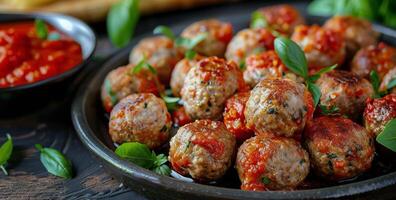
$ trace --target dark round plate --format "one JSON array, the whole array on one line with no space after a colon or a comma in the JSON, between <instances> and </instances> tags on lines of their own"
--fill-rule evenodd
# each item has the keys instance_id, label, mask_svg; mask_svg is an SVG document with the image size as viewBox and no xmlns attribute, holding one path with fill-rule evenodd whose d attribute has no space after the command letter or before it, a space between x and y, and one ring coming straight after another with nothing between
<instances>
[{"instance_id":1,"label":"dark round plate","mask_svg":"<svg viewBox=\"0 0 396 200\"><path fill-rule=\"evenodd\" d=\"M205 185L186 181L171 177L161 176L119 158L114 153L114 146L108 135L107 125L108 121L101 104L100 95L100 87L107 73L111 70L128 62L128 55L131 48L142 38L150 34L138 36L130 46L117 52L108 59L95 74L90 77L80 88L72 107L72 120L79 136L83 143L114 176L120 179L134 190L156 199L287 199L316 198L355 197L359 196L365 198L375 197L380 194L384 198L390 198L396 182L396 167L393 163L389 163L377 159L372 170L368 174L351 181L333 185L329 184L315 189L304 189L293 191L277 191L259 192L243 191L236 188L232 181L239 183L234 178L223 180L221 184L213 185ZM251 12L260 7L269 3L258 2L236 4L205 10L205 14L202 19L213 17L232 22L235 31L247 27ZM396 46L396 31L375 24L376 29L382 33L382 40ZM189 20L187 16L184 21L177 24L169 24L175 32L179 32L196 18ZM321 23L325 19L310 16L306 19L311 23ZM304 14L306 3L294 3Z\"/></svg>"}]
</instances>

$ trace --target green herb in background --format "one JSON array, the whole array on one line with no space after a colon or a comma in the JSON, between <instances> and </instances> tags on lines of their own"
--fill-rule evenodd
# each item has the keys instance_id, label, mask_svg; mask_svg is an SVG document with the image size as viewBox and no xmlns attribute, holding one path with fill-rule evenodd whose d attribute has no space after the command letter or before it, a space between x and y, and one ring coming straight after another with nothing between
<instances>
[{"instance_id":1,"label":"green herb in background","mask_svg":"<svg viewBox=\"0 0 396 200\"><path fill-rule=\"evenodd\" d=\"M132 68L132 73L134 74L138 73L144 68L146 68L150 70L152 74L157 74L157 72L155 68L147 62L145 57L139 61L139 63Z\"/></svg>"},{"instance_id":2,"label":"green herb in background","mask_svg":"<svg viewBox=\"0 0 396 200\"><path fill-rule=\"evenodd\" d=\"M163 154L156 155L154 151L150 151L150 149L144 144L136 142L127 142L129 143L124 143L117 147L115 153L121 158L129 161L139 166L153 171L159 174L168 176L171 172L170 168L166 165L167 159L165 155Z\"/></svg>"},{"instance_id":3,"label":"green herb in background","mask_svg":"<svg viewBox=\"0 0 396 200\"><path fill-rule=\"evenodd\" d=\"M339 112L339 108L337 106L333 106L329 109L328 110L327 106L323 105L320 104L319 106L322 114L325 115L333 115L338 113Z\"/></svg>"},{"instance_id":4,"label":"green herb in background","mask_svg":"<svg viewBox=\"0 0 396 200\"><path fill-rule=\"evenodd\" d=\"M308 8L308 13L312 15L326 16L337 15L349 15L358 17L374 21L382 22L383 24L391 27L396 29L396 1L392 0L315 0L311 2Z\"/></svg>"},{"instance_id":5,"label":"green herb in background","mask_svg":"<svg viewBox=\"0 0 396 200\"><path fill-rule=\"evenodd\" d=\"M5 173L3 174L8 175L8 173L6 169L5 168L5 164L6 166L7 162L11 156L13 149L13 141L10 135L8 133L7 135L7 139L5 143L4 142L0 148L0 169Z\"/></svg>"},{"instance_id":6,"label":"green herb in background","mask_svg":"<svg viewBox=\"0 0 396 200\"><path fill-rule=\"evenodd\" d=\"M335 69L337 65L326 67L322 69L316 73L310 76L308 73L308 64L304 53L298 45L293 41L287 38L283 37L276 38L274 43L276 52L282 61L286 66L290 70L294 73L302 77L305 81L308 89L312 95L314 102L314 108L318 105L321 95L321 91L315 83L317 79L319 79L321 75Z\"/></svg>"},{"instance_id":7,"label":"green herb in background","mask_svg":"<svg viewBox=\"0 0 396 200\"><path fill-rule=\"evenodd\" d=\"M387 148L395 152L396 152L396 119L391 119L386 125L383 131L376 137L376 141Z\"/></svg>"},{"instance_id":8,"label":"green herb in background","mask_svg":"<svg viewBox=\"0 0 396 200\"><path fill-rule=\"evenodd\" d=\"M166 104L166 105L168 109L168 111L172 111L176 110L176 109L178 106L178 104L180 100L180 98L176 97L162 96L162 98Z\"/></svg>"},{"instance_id":9,"label":"green herb in background","mask_svg":"<svg viewBox=\"0 0 396 200\"><path fill-rule=\"evenodd\" d=\"M396 87L396 78L392 78L394 79L391 79L387 85L387 89L389 90L395 87Z\"/></svg>"},{"instance_id":10,"label":"green herb in background","mask_svg":"<svg viewBox=\"0 0 396 200\"><path fill-rule=\"evenodd\" d=\"M36 35L41 39L47 39L48 33L48 29L46 24L43 20L39 19L36 19L35 22L35 27Z\"/></svg>"},{"instance_id":11,"label":"green herb in background","mask_svg":"<svg viewBox=\"0 0 396 200\"><path fill-rule=\"evenodd\" d=\"M170 28L166 26L160 25L161 26L157 26L153 31L154 34L161 34L167 37L172 40L175 40L176 38L176 37L173 32Z\"/></svg>"},{"instance_id":12,"label":"green herb in background","mask_svg":"<svg viewBox=\"0 0 396 200\"><path fill-rule=\"evenodd\" d=\"M134 31L139 18L139 0L122 0L112 6L107 17L107 31L111 41L114 45L118 47L122 47L126 45L130 41L133 36Z\"/></svg>"},{"instance_id":13,"label":"green herb in background","mask_svg":"<svg viewBox=\"0 0 396 200\"><path fill-rule=\"evenodd\" d=\"M253 28L266 28L268 27L268 23L265 17L261 12L257 11L256 11L252 13L250 27Z\"/></svg>"},{"instance_id":14,"label":"green herb in background","mask_svg":"<svg viewBox=\"0 0 396 200\"><path fill-rule=\"evenodd\" d=\"M105 84L104 87L105 85L105 90L110 97L111 102L114 106L118 101L118 99L116 94L112 89L112 87L109 79L106 79L104 83Z\"/></svg>"},{"instance_id":15,"label":"green herb in background","mask_svg":"<svg viewBox=\"0 0 396 200\"><path fill-rule=\"evenodd\" d=\"M72 165L70 160L65 157L62 153L55 149L51 148L45 148L40 144L36 144L35 146L40 152L40 159L42 163L48 172L56 176L62 177L68 179L72 178L73 175L72 170Z\"/></svg>"}]
</instances>

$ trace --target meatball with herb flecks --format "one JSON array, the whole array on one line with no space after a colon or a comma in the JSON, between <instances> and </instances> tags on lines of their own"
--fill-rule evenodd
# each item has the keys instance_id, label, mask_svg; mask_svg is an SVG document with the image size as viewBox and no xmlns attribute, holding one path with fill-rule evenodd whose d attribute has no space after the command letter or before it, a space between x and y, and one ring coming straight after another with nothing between
<instances>
[{"instance_id":1,"label":"meatball with herb flecks","mask_svg":"<svg viewBox=\"0 0 396 200\"><path fill-rule=\"evenodd\" d=\"M389 46L384 43L381 43L377 45L371 45L361 49L356 53L352 61L351 66L351 71L360 76L368 79L370 76L370 72L374 70L377 72L381 80L385 76L388 71L396 66L396 48Z\"/></svg>"},{"instance_id":2,"label":"meatball with herb flecks","mask_svg":"<svg viewBox=\"0 0 396 200\"><path fill-rule=\"evenodd\" d=\"M346 43L347 54L352 56L360 49L367 46L376 44L378 39L379 33L374 30L370 22L364 19L351 16L335 16L326 21L324 28L330 29L338 32L343 35Z\"/></svg>"},{"instance_id":3,"label":"meatball with herb flecks","mask_svg":"<svg viewBox=\"0 0 396 200\"><path fill-rule=\"evenodd\" d=\"M396 118L396 94L390 94L386 96L381 98L375 99L371 99L367 100L366 107L364 113L364 123L367 130L375 136L379 135L384 129L386 124L391 120L395 118Z\"/></svg>"},{"instance_id":4,"label":"meatball with herb flecks","mask_svg":"<svg viewBox=\"0 0 396 200\"><path fill-rule=\"evenodd\" d=\"M261 191L270 190L291 190L295 188L305 179L309 172L310 167L310 162L308 154L301 146L298 142L291 138L277 137L256 136L245 141L238 150L236 164L237 171L242 184L240 189L245 190Z\"/></svg>"},{"instance_id":5,"label":"meatball with herb flecks","mask_svg":"<svg viewBox=\"0 0 396 200\"><path fill-rule=\"evenodd\" d=\"M333 108L338 108L338 112L342 115L345 115L350 118L354 120L359 120L363 112L366 100L373 96L374 92L371 83L365 79L358 76L352 73L347 71L338 70L334 70L324 74L316 81L317 85L320 89L322 95L320 99L321 105L325 106L329 111Z\"/></svg>"},{"instance_id":6,"label":"meatball with herb flecks","mask_svg":"<svg viewBox=\"0 0 396 200\"><path fill-rule=\"evenodd\" d=\"M314 171L320 176L326 179L338 181L352 178L368 170L371 166L374 156L375 149L370 135L365 128L355 123L349 119L341 117L319 117L308 123L304 134L305 144L310 155L310 160Z\"/></svg>"},{"instance_id":7,"label":"meatball with herb flecks","mask_svg":"<svg viewBox=\"0 0 396 200\"><path fill-rule=\"evenodd\" d=\"M225 103L228 98L238 91L242 91L246 89L246 85L243 80L242 73L238 68L234 62L228 62L223 59L215 57L209 57L201 60L190 70L185 78L184 84L181 93L183 104L187 113L191 119L209 119L216 120L221 118Z\"/></svg>"},{"instance_id":8,"label":"meatball with herb flecks","mask_svg":"<svg viewBox=\"0 0 396 200\"><path fill-rule=\"evenodd\" d=\"M224 22L214 19L210 19L208 20L204 20L196 22L185 28L181 34L182 38L194 39L200 34L206 34L205 39L196 46L194 47L194 51L202 55L207 56L214 56L223 57L227 46L231 39L233 32L231 23Z\"/></svg>"},{"instance_id":9,"label":"meatball with herb flecks","mask_svg":"<svg viewBox=\"0 0 396 200\"><path fill-rule=\"evenodd\" d=\"M270 28L282 34L290 35L293 33L294 29L297 25L301 25L305 23L305 20L296 8L290 5L284 4L281 5L269 6L261 8L257 11L259 12L263 15Z\"/></svg>"},{"instance_id":10,"label":"meatball with herb flecks","mask_svg":"<svg viewBox=\"0 0 396 200\"><path fill-rule=\"evenodd\" d=\"M317 25L308 26L304 25L300 25L302 26L297 26L291 38L299 45L304 52L307 59L309 70L311 73L319 70L322 68L330 66L336 64L341 65L344 61L346 53L345 46L345 42L342 36L338 32L331 30L323 28Z\"/></svg>"},{"instance_id":11,"label":"meatball with herb flecks","mask_svg":"<svg viewBox=\"0 0 396 200\"><path fill-rule=\"evenodd\" d=\"M241 143L254 135L254 132L250 129L246 127L246 122L244 112L246 103L249 98L250 94L250 92L242 92L234 95L231 98L227 99L224 113L223 114L223 119L224 123L229 131L234 134L238 142Z\"/></svg>"},{"instance_id":12,"label":"meatball with herb flecks","mask_svg":"<svg viewBox=\"0 0 396 200\"><path fill-rule=\"evenodd\" d=\"M173 41L167 37L161 36L157 36L146 38L140 41L132 50L129 57L129 61L132 65L136 65L144 59L149 64L155 69L160 80L163 85L168 85L171 75L173 69L177 62L183 58L183 54L181 50L175 46Z\"/></svg>"},{"instance_id":13,"label":"meatball with herb flecks","mask_svg":"<svg viewBox=\"0 0 396 200\"><path fill-rule=\"evenodd\" d=\"M185 58L178 62L172 72L172 74L170 82L170 86L172 90L173 95L177 97L179 97L181 96L180 92L182 87L183 87L185 77L191 68L198 63L198 61L202 59L204 57L197 55L192 59L191 60L186 58Z\"/></svg>"},{"instance_id":14,"label":"meatball with herb flecks","mask_svg":"<svg viewBox=\"0 0 396 200\"><path fill-rule=\"evenodd\" d=\"M132 142L137 142L145 144L151 149L159 148L163 144L168 141L170 128L172 124L171 117L163 100L150 93L139 93L130 95L121 100L114 108L111 112L109 124L109 133L113 141L117 143Z\"/></svg>"},{"instance_id":15,"label":"meatball with herb flecks","mask_svg":"<svg viewBox=\"0 0 396 200\"><path fill-rule=\"evenodd\" d=\"M236 145L235 137L228 131L222 122L207 120L199 120L188 124L180 128L175 136L171 139L170 143L169 160L174 170L184 176L190 176L195 180L203 182L207 182L219 179L223 176L231 165Z\"/></svg>"},{"instance_id":16,"label":"meatball with herb flecks","mask_svg":"<svg viewBox=\"0 0 396 200\"><path fill-rule=\"evenodd\" d=\"M242 30L235 35L232 39L230 43L227 48L225 56L228 60L232 60L241 66L245 62L245 58L250 55L259 53L268 50L274 50L274 43L275 37L270 30L263 28L258 28L256 29L246 29Z\"/></svg>"},{"instance_id":17,"label":"meatball with herb flecks","mask_svg":"<svg viewBox=\"0 0 396 200\"><path fill-rule=\"evenodd\" d=\"M279 136L298 138L301 134L307 121L312 118L313 112L313 102L312 97L304 85L288 79L262 79L251 92L250 96L246 104L245 115L247 127L253 129L257 135L264 134L273 133Z\"/></svg>"},{"instance_id":18,"label":"meatball with herb flecks","mask_svg":"<svg viewBox=\"0 0 396 200\"><path fill-rule=\"evenodd\" d=\"M152 93L158 96L162 92L164 88L159 81L156 75L149 70L143 69L138 72L133 72L133 68L132 64L131 65L119 67L109 72L105 79L101 89L101 96L102 102L106 111L110 112L115 105L117 103L123 98L131 94L138 93Z\"/></svg>"}]
</instances>

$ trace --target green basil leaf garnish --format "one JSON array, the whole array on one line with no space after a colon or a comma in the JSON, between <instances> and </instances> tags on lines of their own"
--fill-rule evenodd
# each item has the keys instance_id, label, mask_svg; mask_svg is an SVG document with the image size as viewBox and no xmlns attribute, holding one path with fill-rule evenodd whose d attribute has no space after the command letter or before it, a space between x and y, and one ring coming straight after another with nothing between
<instances>
[{"instance_id":1,"label":"green basil leaf garnish","mask_svg":"<svg viewBox=\"0 0 396 200\"><path fill-rule=\"evenodd\" d=\"M316 84L313 83L308 81L307 84L308 89L312 95L314 102L314 107L315 109L318 104L320 100L321 94L321 92L319 88Z\"/></svg>"},{"instance_id":2,"label":"green basil leaf garnish","mask_svg":"<svg viewBox=\"0 0 396 200\"><path fill-rule=\"evenodd\" d=\"M252 13L250 27L253 28L264 28L268 27L268 23L264 15L259 11L256 11Z\"/></svg>"},{"instance_id":3,"label":"green basil leaf garnish","mask_svg":"<svg viewBox=\"0 0 396 200\"><path fill-rule=\"evenodd\" d=\"M70 160L65 157L62 153L55 149L51 148L45 148L40 144L36 144L35 146L40 152L40 159L42 163L48 172L56 176L62 177L68 179L72 178L73 175L72 170L72 165Z\"/></svg>"},{"instance_id":4,"label":"green basil leaf garnish","mask_svg":"<svg viewBox=\"0 0 396 200\"><path fill-rule=\"evenodd\" d=\"M265 176L261 178L262 183L266 185L270 184L271 183L271 179L269 179L269 178Z\"/></svg>"},{"instance_id":5,"label":"green basil leaf garnish","mask_svg":"<svg viewBox=\"0 0 396 200\"><path fill-rule=\"evenodd\" d=\"M241 60L243 61L240 61L239 66L240 70L244 70L246 68L246 64L245 60Z\"/></svg>"},{"instance_id":6,"label":"green basil leaf garnish","mask_svg":"<svg viewBox=\"0 0 396 200\"><path fill-rule=\"evenodd\" d=\"M396 87L396 78L392 78L394 79L391 79L389 83L387 85L387 89L389 90L395 87Z\"/></svg>"},{"instance_id":7,"label":"green basil leaf garnish","mask_svg":"<svg viewBox=\"0 0 396 200\"><path fill-rule=\"evenodd\" d=\"M306 58L304 53L301 49L296 43L289 39L284 37L280 37L276 38L274 43L276 52L288 69L295 73L296 74L306 79L308 78L308 67Z\"/></svg>"},{"instance_id":8,"label":"green basil leaf garnish","mask_svg":"<svg viewBox=\"0 0 396 200\"><path fill-rule=\"evenodd\" d=\"M327 67L323 68L317 72L313 75L312 74L309 78L310 81L315 82L320 78L320 76L324 74L325 73L329 72L333 70L337 67L337 64Z\"/></svg>"},{"instance_id":9,"label":"green basil leaf garnish","mask_svg":"<svg viewBox=\"0 0 396 200\"><path fill-rule=\"evenodd\" d=\"M380 79L378 73L374 70L373 69L370 73L370 79L372 86L374 90L374 96L372 97L376 98L380 98L381 96L380 92L379 91L380 83Z\"/></svg>"},{"instance_id":10,"label":"green basil leaf garnish","mask_svg":"<svg viewBox=\"0 0 396 200\"><path fill-rule=\"evenodd\" d=\"M56 40L58 40L62 37L61 36L59 33L55 32L51 32L48 36L48 38L46 39L54 41Z\"/></svg>"},{"instance_id":11,"label":"green basil leaf garnish","mask_svg":"<svg viewBox=\"0 0 396 200\"><path fill-rule=\"evenodd\" d=\"M176 38L175 42L176 46L180 46L186 48L187 50L192 49L197 45L204 40L205 40L208 35L207 33L202 33L200 34L199 34L193 38L186 38L180 37Z\"/></svg>"},{"instance_id":12,"label":"green basil leaf garnish","mask_svg":"<svg viewBox=\"0 0 396 200\"><path fill-rule=\"evenodd\" d=\"M162 96L162 98L164 101L169 111L173 111L177 109L176 108L178 107L178 104L180 100L180 98L176 97Z\"/></svg>"},{"instance_id":13,"label":"green basil leaf garnish","mask_svg":"<svg viewBox=\"0 0 396 200\"><path fill-rule=\"evenodd\" d=\"M122 47L126 45L130 40L133 36L134 31L139 18L139 0L122 0L112 6L108 14L107 19L107 31L111 41L114 45L118 47Z\"/></svg>"},{"instance_id":14,"label":"green basil leaf garnish","mask_svg":"<svg viewBox=\"0 0 396 200\"><path fill-rule=\"evenodd\" d=\"M6 165L8 160L10 159L13 149L13 141L10 135L8 133L7 135L7 140L1 145L0 150L0 167L2 171L3 171L5 175L8 175L8 173L6 169L5 170L5 165Z\"/></svg>"},{"instance_id":15,"label":"green basil leaf garnish","mask_svg":"<svg viewBox=\"0 0 396 200\"><path fill-rule=\"evenodd\" d=\"M328 110L327 106L323 105L320 104L319 106L322 114L325 115L333 115L339 112L339 108L337 106L333 106L329 109Z\"/></svg>"},{"instance_id":16,"label":"green basil leaf garnish","mask_svg":"<svg viewBox=\"0 0 396 200\"><path fill-rule=\"evenodd\" d=\"M36 35L41 39L47 39L48 33L48 29L46 24L43 20L39 19L36 19L35 22L35 27Z\"/></svg>"},{"instance_id":17,"label":"green basil leaf garnish","mask_svg":"<svg viewBox=\"0 0 396 200\"><path fill-rule=\"evenodd\" d=\"M132 74L134 74L138 73L144 68L146 68L152 72L153 74L157 74L157 72L155 68L147 62L145 57L139 61L137 65L135 65L132 69Z\"/></svg>"},{"instance_id":18,"label":"green basil leaf garnish","mask_svg":"<svg viewBox=\"0 0 396 200\"><path fill-rule=\"evenodd\" d=\"M111 80L106 79L104 85L105 83L105 89L106 93L110 96L110 100L113 106L114 105L118 102L118 100L117 96L112 89L112 87L110 81Z\"/></svg>"},{"instance_id":19,"label":"green basil leaf garnish","mask_svg":"<svg viewBox=\"0 0 396 200\"><path fill-rule=\"evenodd\" d=\"M376 137L376 141L387 148L395 152L396 152L396 118L391 120L386 124L386 125L383 131Z\"/></svg>"},{"instance_id":20,"label":"green basil leaf garnish","mask_svg":"<svg viewBox=\"0 0 396 200\"><path fill-rule=\"evenodd\" d=\"M196 52L190 49L186 51L185 56L188 60L193 60L195 58L196 54Z\"/></svg>"},{"instance_id":21,"label":"green basil leaf garnish","mask_svg":"<svg viewBox=\"0 0 396 200\"><path fill-rule=\"evenodd\" d=\"M171 170L168 165L164 164L159 166L158 166L154 168L153 169L154 172L161 175L168 176L171 174Z\"/></svg>"},{"instance_id":22,"label":"green basil leaf garnish","mask_svg":"<svg viewBox=\"0 0 396 200\"><path fill-rule=\"evenodd\" d=\"M170 28L166 26L160 25L161 26L157 26L153 31L154 34L161 34L167 37L172 40L175 40L176 38L173 32Z\"/></svg>"}]
</instances>

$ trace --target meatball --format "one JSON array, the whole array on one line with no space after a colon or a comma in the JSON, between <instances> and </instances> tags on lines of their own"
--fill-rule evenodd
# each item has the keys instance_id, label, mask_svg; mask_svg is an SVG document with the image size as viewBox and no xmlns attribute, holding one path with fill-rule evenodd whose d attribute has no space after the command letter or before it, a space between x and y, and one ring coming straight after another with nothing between
<instances>
[{"instance_id":1,"label":"meatball","mask_svg":"<svg viewBox=\"0 0 396 200\"><path fill-rule=\"evenodd\" d=\"M371 45L367 47L361 49L357 52L352 61L351 66L351 71L362 77L369 78L369 75L372 70L376 70L381 80L385 75L388 71L396 66L396 49L383 43L381 43L377 45Z\"/></svg>"},{"instance_id":2,"label":"meatball","mask_svg":"<svg viewBox=\"0 0 396 200\"><path fill-rule=\"evenodd\" d=\"M219 179L223 176L231 165L236 145L235 137L228 131L222 122L206 120L198 120L180 128L175 136L171 139L170 143L169 160L174 170L184 176L190 175L193 179L204 182L207 182Z\"/></svg>"},{"instance_id":3,"label":"meatball","mask_svg":"<svg viewBox=\"0 0 396 200\"><path fill-rule=\"evenodd\" d=\"M225 110L223 114L223 117L224 123L229 131L234 134L238 142L241 143L254 135L254 132L250 129L246 127L246 122L244 114L245 108L246 103L249 98L250 94L250 92L241 92L243 93L238 93L233 96L226 101Z\"/></svg>"},{"instance_id":4,"label":"meatball","mask_svg":"<svg viewBox=\"0 0 396 200\"><path fill-rule=\"evenodd\" d=\"M158 76L160 80L164 85L168 85L171 75L173 69L177 62L183 58L183 54L181 50L177 48L172 40L166 37L162 36L157 36L153 37L150 37L142 40L135 46L131 52L129 57L129 61L132 65L136 65L143 59L145 59L147 63L151 65L156 69Z\"/></svg>"},{"instance_id":5,"label":"meatball","mask_svg":"<svg viewBox=\"0 0 396 200\"><path fill-rule=\"evenodd\" d=\"M388 72L384 77L381 83L380 87L380 91L384 91L391 90L391 94L392 93L396 94L396 87L392 88L394 89L388 87L388 84L392 81L396 79L396 64L392 69L388 71Z\"/></svg>"},{"instance_id":6,"label":"meatball","mask_svg":"<svg viewBox=\"0 0 396 200\"><path fill-rule=\"evenodd\" d=\"M261 28L256 29L245 29L238 32L236 36L232 39L227 48L226 55L227 60L232 60L238 64L242 64L247 56L261 52L267 50L274 50L274 44L275 36L267 29Z\"/></svg>"},{"instance_id":7,"label":"meatball","mask_svg":"<svg viewBox=\"0 0 396 200\"><path fill-rule=\"evenodd\" d=\"M152 93L158 95L164 88L160 83L156 75L151 72L151 71L143 69L136 73L133 73L132 66L132 65L119 67L115 69L108 73L101 88L101 97L104 107L107 112L110 112L115 105L118 101L127 96L134 93Z\"/></svg>"},{"instance_id":8,"label":"meatball","mask_svg":"<svg viewBox=\"0 0 396 200\"><path fill-rule=\"evenodd\" d=\"M172 117L174 124L174 126L179 127L192 122L192 120L190 118L187 114L185 110L184 106L180 106L172 113Z\"/></svg>"},{"instance_id":9,"label":"meatball","mask_svg":"<svg viewBox=\"0 0 396 200\"><path fill-rule=\"evenodd\" d=\"M189 71L185 79L181 94L186 113L190 116L191 119L220 119L224 108L225 101L236 92L245 89L246 86L243 80L242 75L235 63L231 62L227 62L223 59L215 57L208 57L199 61L198 64Z\"/></svg>"},{"instance_id":10,"label":"meatball","mask_svg":"<svg viewBox=\"0 0 396 200\"><path fill-rule=\"evenodd\" d=\"M290 35L293 33L294 29L297 25L300 25L305 23L304 19L296 8L290 5L283 4L281 5L269 6L261 8L257 11L259 12L264 16L270 28L278 32L283 34Z\"/></svg>"},{"instance_id":11,"label":"meatball","mask_svg":"<svg viewBox=\"0 0 396 200\"><path fill-rule=\"evenodd\" d=\"M109 133L113 141L118 143L129 142L139 142L147 145L151 150L161 146L163 144L168 141L170 128L172 124L171 117L163 100L150 93L139 93L130 95L120 101L111 112L109 124Z\"/></svg>"},{"instance_id":12,"label":"meatball","mask_svg":"<svg viewBox=\"0 0 396 200\"><path fill-rule=\"evenodd\" d=\"M367 100L366 109L365 107L364 114L364 123L367 130L375 136L376 136L381 133L384 129L385 125L391 120L395 118L396 118L396 94L390 94L386 96L379 99L371 99Z\"/></svg>"},{"instance_id":13,"label":"meatball","mask_svg":"<svg viewBox=\"0 0 396 200\"><path fill-rule=\"evenodd\" d=\"M376 44L378 39L379 33L374 30L370 22L364 19L359 18L351 16L335 16L325 22L324 28L330 29L340 33L344 35L344 38L346 45L347 54L352 56L360 49L367 46Z\"/></svg>"},{"instance_id":14,"label":"meatball","mask_svg":"<svg viewBox=\"0 0 396 200\"><path fill-rule=\"evenodd\" d=\"M253 190L257 191L270 190L290 190L295 188L305 179L309 172L309 154L303 149L299 143L292 139L283 137L276 137L256 136L245 141L238 150L236 162L236 166L239 177L242 183L241 189L246 190Z\"/></svg>"},{"instance_id":15,"label":"meatball","mask_svg":"<svg viewBox=\"0 0 396 200\"><path fill-rule=\"evenodd\" d=\"M321 105L325 106L327 109L331 109L337 107L340 114L345 115L354 120L358 120L362 115L364 108L366 100L371 97L374 93L372 86L369 81L356 75L352 73L347 71L338 70L334 70L321 76L316 83L320 90L322 94L320 99Z\"/></svg>"},{"instance_id":16,"label":"meatball","mask_svg":"<svg viewBox=\"0 0 396 200\"><path fill-rule=\"evenodd\" d=\"M310 155L311 167L312 165L314 171L320 176L330 180L342 180L352 178L369 169L373 159L375 150L373 145L373 141L366 129L355 123L349 119L341 117L330 117L324 116L315 119L309 122L304 133L305 140L305 144Z\"/></svg>"},{"instance_id":17,"label":"meatball","mask_svg":"<svg viewBox=\"0 0 396 200\"><path fill-rule=\"evenodd\" d=\"M185 77L191 68L198 63L198 61L202 59L204 57L197 55L192 59L190 60L186 58L183 59L177 63L173 71L172 70L172 74L170 82L170 86L172 90L173 95L177 97L178 97L182 96L180 94L181 89L183 86Z\"/></svg>"},{"instance_id":18,"label":"meatball","mask_svg":"<svg viewBox=\"0 0 396 200\"><path fill-rule=\"evenodd\" d=\"M231 24L214 19L204 20L196 22L187 27L181 34L182 37L192 39L199 35L203 33L207 33L206 38L194 48L194 52L195 51L202 55L207 56L216 56L223 57L227 46L230 41L232 37L233 32Z\"/></svg>"},{"instance_id":19,"label":"meatball","mask_svg":"<svg viewBox=\"0 0 396 200\"><path fill-rule=\"evenodd\" d=\"M273 133L279 136L292 137L299 138L304 128L306 121L312 117L313 113L313 101L310 94L304 85L288 79L264 79L252 90L249 98L246 104L245 113L247 127L253 129L256 134L264 134Z\"/></svg>"},{"instance_id":20,"label":"meatball","mask_svg":"<svg viewBox=\"0 0 396 200\"><path fill-rule=\"evenodd\" d=\"M336 64L341 65L344 61L346 53L345 46L345 42L342 36L338 33L332 30L325 29L320 27L316 25L308 26L302 25L296 27L295 31L292 36L292 40L296 42L300 46L304 52L307 59L308 64L310 72L314 72L324 67L330 66Z\"/></svg>"},{"instance_id":21,"label":"meatball","mask_svg":"<svg viewBox=\"0 0 396 200\"><path fill-rule=\"evenodd\" d=\"M266 51L259 54L251 55L246 58L246 69L243 73L244 80L252 88L263 79L268 78L280 78L286 73L287 69L273 49L269 51Z\"/></svg>"}]
</instances>

